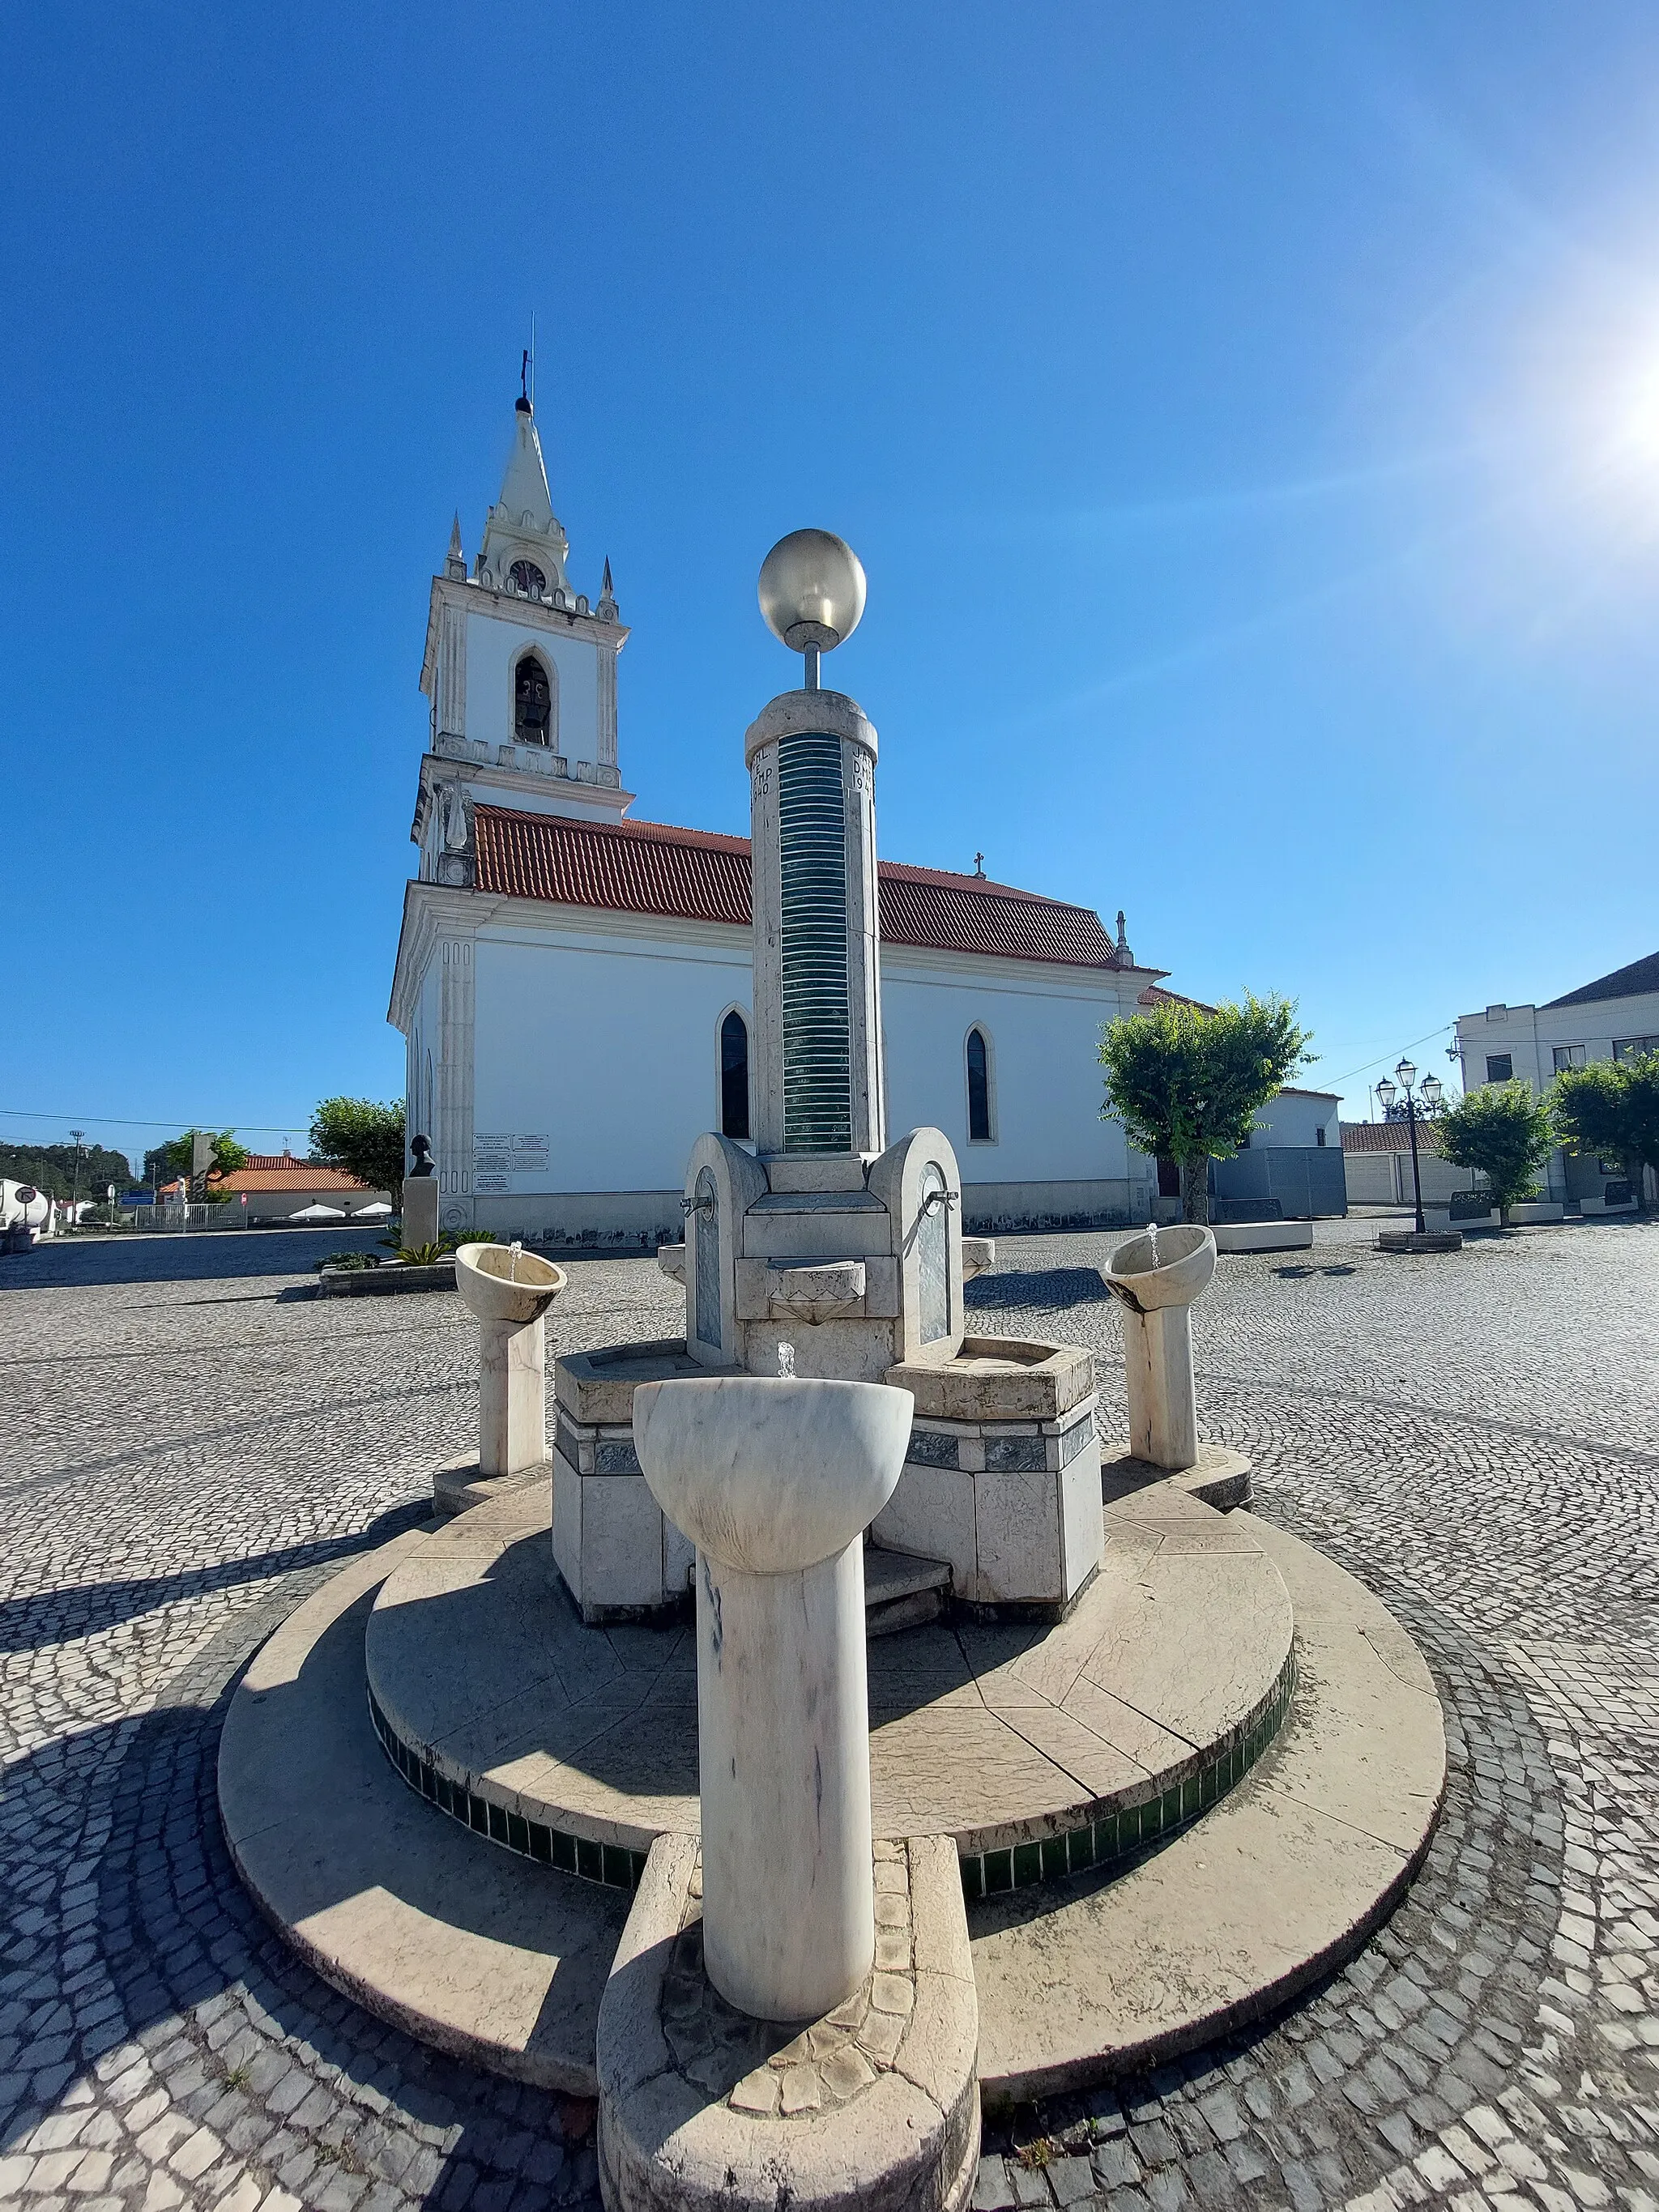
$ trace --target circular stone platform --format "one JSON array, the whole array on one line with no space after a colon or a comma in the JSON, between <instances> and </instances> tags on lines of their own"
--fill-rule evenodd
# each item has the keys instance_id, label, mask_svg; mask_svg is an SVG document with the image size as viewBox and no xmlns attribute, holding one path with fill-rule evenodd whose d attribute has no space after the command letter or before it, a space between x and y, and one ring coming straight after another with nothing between
<instances>
[{"instance_id":1,"label":"circular stone platform","mask_svg":"<svg viewBox=\"0 0 1659 2212\"><path fill-rule=\"evenodd\" d=\"M1292 1612L1284 1580L1248 1522L1226 1518L1166 1482L1108 1504L1104 1564L1067 1620L1052 1626L939 1622L869 1645L873 1826L878 1838L950 1835L970 1900L1108 1863L1179 1826L1224 1796L1273 1738L1294 1686ZM386 1580L368 1624L367 1661L371 1714L383 1745L406 1781L440 1809L522 1856L623 1889L635 1886L654 1838L698 1829L695 1638L688 1627L583 1626L557 1579L550 1555L549 1487L543 1483L512 1491L441 1527Z\"/></svg>"}]
</instances>

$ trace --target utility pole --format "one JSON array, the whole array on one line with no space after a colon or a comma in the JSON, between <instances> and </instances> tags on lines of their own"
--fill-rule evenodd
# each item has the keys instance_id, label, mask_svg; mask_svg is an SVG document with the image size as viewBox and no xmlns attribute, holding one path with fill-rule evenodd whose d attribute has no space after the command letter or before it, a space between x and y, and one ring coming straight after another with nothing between
<instances>
[{"instance_id":1,"label":"utility pole","mask_svg":"<svg viewBox=\"0 0 1659 2212\"><path fill-rule=\"evenodd\" d=\"M75 1142L76 1148L73 1168L70 1228L78 1226L78 1189L82 1149L84 1139L84 1131L71 1129L70 1134Z\"/></svg>"}]
</instances>

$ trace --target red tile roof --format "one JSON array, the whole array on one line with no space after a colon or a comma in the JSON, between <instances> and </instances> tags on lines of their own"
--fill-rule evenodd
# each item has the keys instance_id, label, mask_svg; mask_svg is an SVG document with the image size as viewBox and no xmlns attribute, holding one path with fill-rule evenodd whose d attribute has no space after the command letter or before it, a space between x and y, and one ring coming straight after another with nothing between
<instances>
[{"instance_id":1,"label":"red tile roof","mask_svg":"<svg viewBox=\"0 0 1659 2212\"><path fill-rule=\"evenodd\" d=\"M249 1155L246 1167L222 1177L214 1177L215 1187L237 1194L289 1191L303 1194L326 1192L358 1192L371 1188L343 1170L308 1162L286 1153L280 1155Z\"/></svg>"},{"instance_id":2,"label":"red tile roof","mask_svg":"<svg viewBox=\"0 0 1659 2212\"><path fill-rule=\"evenodd\" d=\"M1405 1121L1375 1123L1342 1123L1340 1129L1344 1152L1403 1152L1410 1151L1409 1126ZM1433 1122L1419 1120L1417 1126L1419 1150L1438 1154L1438 1142Z\"/></svg>"},{"instance_id":3,"label":"red tile roof","mask_svg":"<svg viewBox=\"0 0 1659 2212\"><path fill-rule=\"evenodd\" d=\"M748 927L751 920L750 846L745 839L649 823L599 824L482 805L475 811L478 890L553 902ZM1096 913L984 878L884 862L878 864L881 938L886 944L1092 967L1115 967L1115 948Z\"/></svg>"}]
</instances>

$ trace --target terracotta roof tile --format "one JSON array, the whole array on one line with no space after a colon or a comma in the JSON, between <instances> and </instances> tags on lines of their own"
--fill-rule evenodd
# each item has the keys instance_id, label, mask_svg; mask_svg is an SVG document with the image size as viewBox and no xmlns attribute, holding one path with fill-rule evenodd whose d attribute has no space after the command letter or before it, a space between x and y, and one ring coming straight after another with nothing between
<instances>
[{"instance_id":1,"label":"terracotta roof tile","mask_svg":"<svg viewBox=\"0 0 1659 2212\"><path fill-rule=\"evenodd\" d=\"M477 887L482 890L559 903L749 927L751 919L750 847L746 839L648 823L599 824L482 805L476 810ZM878 865L883 942L994 957L1109 968L1115 966L1115 949L1097 914L988 879L884 862Z\"/></svg>"},{"instance_id":2,"label":"terracotta roof tile","mask_svg":"<svg viewBox=\"0 0 1659 2212\"><path fill-rule=\"evenodd\" d=\"M371 1188L344 1171L283 1156L250 1156L248 1166L222 1178L215 1178L215 1187L236 1194L288 1191L298 1194L365 1191Z\"/></svg>"},{"instance_id":3,"label":"terracotta roof tile","mask_svg":"<svg viewBox=\"0 0 1659 2212\"><path fill-rule=\"evenodd\" d=\"M1345 1152L1402 1152L1410 1151L1409 1126L1405 1121L1375 1123L1340 1123L1341 1146ZM1419 1151L1438 1154L1438 1141L1433 1122L1419 1120L1417 1126Z\"/></svg>"}]
</instances>

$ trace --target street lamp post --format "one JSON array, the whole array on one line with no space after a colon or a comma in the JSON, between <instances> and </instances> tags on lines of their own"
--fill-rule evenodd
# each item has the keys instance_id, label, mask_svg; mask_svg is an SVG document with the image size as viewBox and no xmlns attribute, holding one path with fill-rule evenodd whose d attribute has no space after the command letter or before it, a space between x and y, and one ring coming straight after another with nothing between
<instances>
[{"instance_id":1,"label":"street lamp post","mask_svg":"<svg viewBox=\"0 0 1659 2212\"><path fill-rule=\"evenodd\" d=\"M1415 1232L1419 1237L1426 1234L1421 1189L1419 1154L1417 1136L1418 1107L1413 1088L1417 1082L1417 1067L1404 1057L1394 1071L1405 1094L1405 1117L1407 1122L1413 1169L1415 1208ZM1438 1079L1431 1075L1425 1078L1420 1086L1423 1103L1431 1111L1439 1104L1443 1087ZM1376 1094L1388 1115L1397 1095L1395 1084L1386 1078L1376 1085Z\"/></svg>"}]
</instances>

